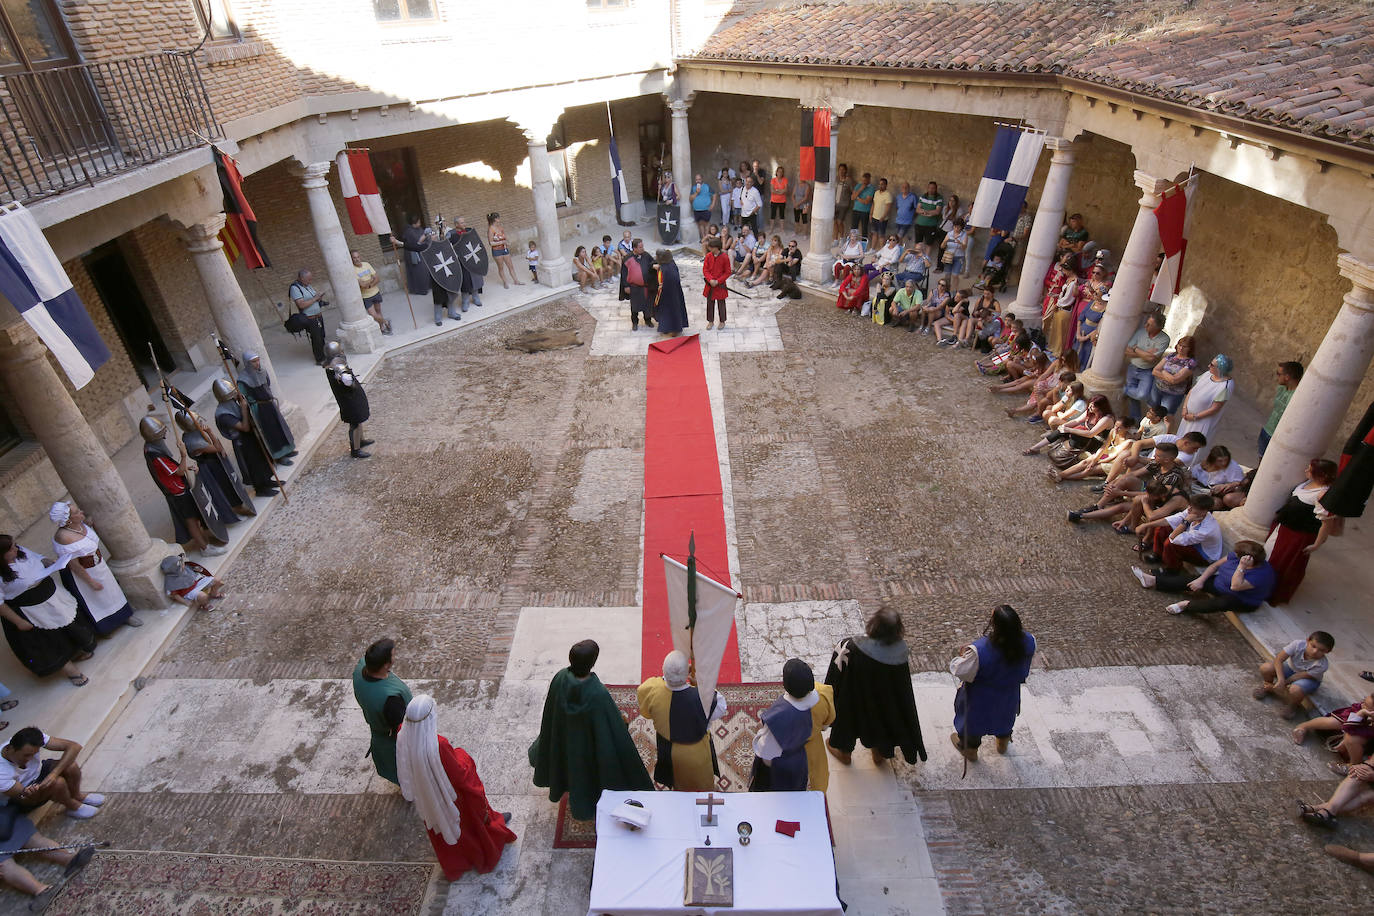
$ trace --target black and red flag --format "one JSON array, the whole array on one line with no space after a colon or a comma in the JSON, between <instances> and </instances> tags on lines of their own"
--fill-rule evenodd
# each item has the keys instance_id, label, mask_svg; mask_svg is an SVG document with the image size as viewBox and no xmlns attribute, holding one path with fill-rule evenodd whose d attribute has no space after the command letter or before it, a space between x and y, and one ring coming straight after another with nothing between
<instances>
[{"instance_id":1,"label":"black and red flag","mask_svg":"<svg viewBox=\"0 0 1374 916\"><path fill-rule=\"evenodd\" d=\"M830 178L831 113L829 109L802 110L801 119L800 164L800 179L807 181L829 182Z\"/></svg>"},{"instance_id":2,"label":"black and red flag","mask_svg":"<svg viewBox=\"0 0 1374 916\"><path fill-rule=\"evenodd\" d=\"M252 209L242 191L242 178L233 159L216 147L212 147L217 172L223 195L223 207L226 218L225 226L220 233L227 259L232 263L242 257L247 268L254 269L270 266L270 262L262 248L257 235L257 221Z\"/></svg>"}]
</instances>

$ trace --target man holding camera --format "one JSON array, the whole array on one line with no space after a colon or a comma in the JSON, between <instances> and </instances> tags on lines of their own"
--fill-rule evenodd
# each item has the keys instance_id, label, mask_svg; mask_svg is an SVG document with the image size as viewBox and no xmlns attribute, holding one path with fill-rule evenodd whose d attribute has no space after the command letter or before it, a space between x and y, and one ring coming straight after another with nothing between
<instances>
[{"instance_id":1,"label":"man holding camera","mask_svg":"<svg viewBox=\"0 0 1374 916\"><path fill-rule=\"evenodd\" d=\"M325 344L325 329L322 309L329 304L311 285L313 274L309 269L302 268L298 273L296 282L292 283L289 290L289 295L297 311L305 320L305 330L309 337L316 365L322 366L326 363Z\"/></svg>"}]
</instances>

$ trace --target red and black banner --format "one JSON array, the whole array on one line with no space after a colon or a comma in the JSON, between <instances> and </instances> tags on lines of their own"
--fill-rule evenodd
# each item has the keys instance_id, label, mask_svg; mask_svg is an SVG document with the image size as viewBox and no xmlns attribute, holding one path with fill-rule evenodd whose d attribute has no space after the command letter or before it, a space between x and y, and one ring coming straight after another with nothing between
<instances>
[{"instance_id":1,"label":"red and black banner","mask_svg":"<svg viewBox=\"0 0 1374 916\"><path fill-rule=\"evenodd\" d=\"M223 195L223 207L227 222L219 235L225 246L226 256L232 264L241 256L247 268L254 269L270 266L270 262L262 248L257 236L257 220L242 190L242 178L233 159L216 148L212 147L217 172Z\"/></svg>"},{"instance_id":2,"label":"red and black banner","mask_svg":"<svg viewBox=\"0 0 1374 916\"><path fill-rule=\"evenodd\" d=\"M800 179L806 181L828 182L830 178L831 113L829 109L803 110L801 117L800 164Z\"/></svg>"}]
</instances>

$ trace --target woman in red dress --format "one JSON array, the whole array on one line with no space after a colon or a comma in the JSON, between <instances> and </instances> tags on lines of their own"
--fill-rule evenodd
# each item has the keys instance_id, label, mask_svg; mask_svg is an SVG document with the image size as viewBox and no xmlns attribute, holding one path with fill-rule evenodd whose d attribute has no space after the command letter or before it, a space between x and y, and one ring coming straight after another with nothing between
<instances>
[{"instance_id":1,"label":"woman in red dress","mask_svg":"<svg viewBox=\"0 0 1374 916\"><path fill-rule=\"evenodd\" d=\"M1288 500L1277 512L1271 525L1270 563L1277 573L1277 582L1268 602L1275 607L1290 600L1303 580L1311 553L1320 547L1331 534L1335 519L1318 503L1336 477L1337 467L1334 462L1324 459L1314 459L1307 468L1304 481L1293 490Z\"/></svg>"},{"instance_id":2,"label":"woman in red dress","mask_svg":"<svg viewBox=\"0 0 1374 916\"><path fill-rule=\"evenodd\" d=\"M837 298L837 308L856 312L860 311L869 298L869 281L867 273L862 264L851 264L840 286Z\"/></svg>"},{"instance_id":3,"label":"woman in red dress","mask_svg":"<svg viewBox=\"0 0 1374 916\"><path fill-rule=\"evenodd\" d=\"M729 256L724 253L722 240L718 235L707 240L707 251L703 262L704 294L706 299L707 329L714 327L716 308L719 310L719 325L722 329L726 322L726 301L728 293L726 283L732 272Z\"/></svg>"},{"instance_id":4,"label":"woman in red dress","mask_svg":"<svg viewBox=\"0 0 1374 916\"><path fill-rule=\"evenodd\" d=\"M498 813L491 808L471 757L462 749L452 747L446 738L438 735L434 699L421 693L409 702L397 742L397 772L403 796L413 803L424 824L446 878L454 882L470 869L486 874L495 868L506 845L518 838L506 825L511 815Z\"/></svg>"}]
</instances>

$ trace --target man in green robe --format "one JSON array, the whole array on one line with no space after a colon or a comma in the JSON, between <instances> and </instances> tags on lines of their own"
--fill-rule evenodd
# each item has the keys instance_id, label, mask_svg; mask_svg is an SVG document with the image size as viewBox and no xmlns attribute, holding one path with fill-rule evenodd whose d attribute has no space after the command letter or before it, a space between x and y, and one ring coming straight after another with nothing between
<instances>
[{"instance_id":1,"label":"man in green robe","mask_svg":"<svg viewBox=\"0 0 1374 916\"><path fill-rule=\"evenodd\" d=\"M574 645L569 652L569 666L555 674L545 701L540 733L529 749L528 760L534 769L533 784L548 788L550 801L557 802L566 791L569 795L569 810L573 818L586 821L594 818L597 803L603 790L653 790L653 783L634 744L625 721L606 687L592 671L600 650L594 640L584 640Z\"/></svg>"},{"instance_id":2,"label":"man in green robe","mask_svg":"<svg viewBox=\"0 0 1374 916\"><path fill-rule=\"evenodd\" d=\"M355 696L371 732L369 751L379 776L398 784L396 764L396 737L412 695L406 684L391 671L393 658L394 640L383 638L370 645L354 670L352 679Z\"/></svg>"}]
</instances>

